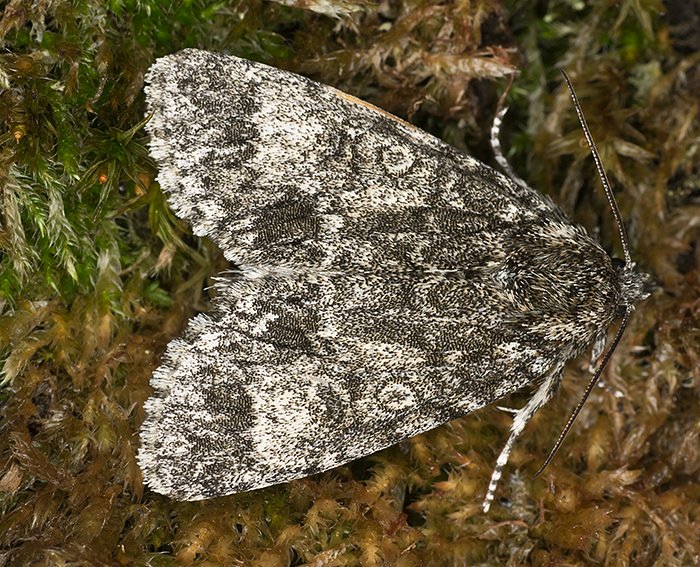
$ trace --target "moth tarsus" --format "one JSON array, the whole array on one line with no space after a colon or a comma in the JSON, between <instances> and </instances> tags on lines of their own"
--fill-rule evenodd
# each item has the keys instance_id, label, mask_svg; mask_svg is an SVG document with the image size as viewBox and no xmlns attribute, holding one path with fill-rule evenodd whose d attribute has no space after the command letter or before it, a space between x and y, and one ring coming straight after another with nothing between
<instances>
[{"instance_id":1,"label":"moth tarsus","mask_svg":"<svg viewBox=\"0 0 700 567\"><path fill-rule=\"evenodd\" d=\"M495 159L501 169L508 177L511 181L524 188L531 189L524 180L521 179L515 172L502 151L500 140L500 132L503 120L508 110L506 103L506 98L512 86L515 76L511 74L507 85L499 99L494 116L490 133L490 141L493 151Z\"/></svg>"}]
</instances>

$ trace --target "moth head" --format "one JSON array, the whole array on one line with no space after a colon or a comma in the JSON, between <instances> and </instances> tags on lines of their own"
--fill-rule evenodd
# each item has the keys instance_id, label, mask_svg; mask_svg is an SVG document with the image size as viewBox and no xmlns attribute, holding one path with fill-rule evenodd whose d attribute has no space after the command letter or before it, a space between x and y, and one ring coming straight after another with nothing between
<instances>
[{"instance_id":1,"label":"moth head","mask_svg":"<svg viewBox=\"0 0 700 567\"><path fill-rule=\"evenodd\" d=\"M621 296L621 303L620 308L623 313L627 306L632 306L648 298L657 287L653 277L646 273L637 271L636 266L634 262L626 262L617 258L613 258L612 262L617 274Z\"/></svg>"}]
</instances>

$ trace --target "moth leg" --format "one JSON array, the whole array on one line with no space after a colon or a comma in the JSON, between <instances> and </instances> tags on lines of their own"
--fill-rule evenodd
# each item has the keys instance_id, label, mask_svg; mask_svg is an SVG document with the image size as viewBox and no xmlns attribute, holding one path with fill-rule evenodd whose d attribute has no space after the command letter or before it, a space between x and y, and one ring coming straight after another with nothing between
<instances>
[{"instance_id":1,"label":"moth leg","mask_svg":"<svg viewBox=\"0 0 700 567\"><path fill-rule=\"evenodd\" d=\"M591 352L591 359L589 363L589 372L594 375L596 368L596 363L598 359L603 352L605 348L607 341L607 328L598 334L595 338Z\"/></svg>"},{"instance_id":2,"label":"moth leg","mask_svg":"<svg viewBox=\"0 0 700 567\"><path fill-rule=\"evenodd\" d=\"M513 414L511 415L516 415L520 410L514 408L510 408L503 406L496 406L496 408L506 413Z\"/></svg>"},{"instance_id":3,"label":"moth leg","mask_svg":"<svg viewBox=\"0 0 700 567\"><path fill-rule=\"evenodd\" d=\"M516 412L511 429L511 433L497 460L482 507L485 514L489 510L504 468L508 461L516 440L520 435L531 418L542 406L548 402L557 390L562 378L563 371L561 367L556 367L547 374L544 380L525 406Z\"/></svg>"},{"instance_id":4,"label":"moth leg","mask_svg":"<svg viewBox=\"0 0 700 567\"><path fill-rule=\"evenodd\" d=\"M490 136L490 141L496 162L498 163L502 170L514 183L523 188L530 190L530 187L516 174L506 158L503 154L500 142L500 132L504 116L507 112L508 108L505 103L506 98L512 86L514 75L511 75L510 82L499 99L496 112L492 124Z\"/></svg>"}]
</instances>

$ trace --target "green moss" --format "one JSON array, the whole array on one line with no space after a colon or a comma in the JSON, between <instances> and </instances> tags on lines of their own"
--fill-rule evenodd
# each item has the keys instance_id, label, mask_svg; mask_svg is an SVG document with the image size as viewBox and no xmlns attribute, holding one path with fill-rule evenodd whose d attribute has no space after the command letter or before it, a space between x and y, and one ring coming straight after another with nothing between
<instances>
[{"instance_id":1,"label":"green moss","mask_svg":"<svg viewBox=\"0 0 700 567\"><path fill-rule=\"evenodd\" d=\"M519 1L366 3L332 0L339 17L260 0L220 2L15 0L6 4L0 23L0 114L4 122L0 137L0 355L2 362L0 437L0 564L217 565L272 565L635 564L692 564L700 553L697 530L700 508L698 413L700 406L700 279L698 247L700 41L685 3L675 0L626 0L619 3L558 0L546 3ZM213 244L193 238L186 224L174 217L157 185L143 130L143 75L155 57L189 46L230 52L296 71L340 88L410 120L484 160L489 160L488 127L506 76L518 68L503 140L517 171L534 186L555 196L565 209L613 250L620 245L558 68L564 66L571 75L618 196L639 263L657 278L661 289L639 309L611 365L559 456L541 478L532 479L583 388L586 360L572 362L558 399L540 412L516 448L491 514L481 514L480 503L511 418L491 407L410 440L406 449L396 447L330 472L277 487L199 503L178 503L144 490L135 457L149 379L166 345L193 312L207 309L209 278L227 266ZM526 392L512 396L503 404L522 405Z\"/></svg>"}]
</instances>

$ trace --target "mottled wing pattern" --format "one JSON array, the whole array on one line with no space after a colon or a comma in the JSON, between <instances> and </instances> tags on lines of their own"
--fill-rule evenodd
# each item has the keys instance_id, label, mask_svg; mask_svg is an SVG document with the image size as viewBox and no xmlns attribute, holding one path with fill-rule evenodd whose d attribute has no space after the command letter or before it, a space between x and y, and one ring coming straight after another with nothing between
<instances>
[{"instance_id":1,"label":"mottled wing pattern","mask_svg":"<svg viewBox=\"0 0 700 567\"><path fill-rule=\"evenodd\" d=\"M264 65L224 55L188 50L157 60L147 78L152 153L160 166L159 180L177 214L190 221L196 234L213 238L236 268L232 275L220 281L213 313L193 318L182 337L172 342L153 378L154 395L147 403L139 459L146 481L154 490L180 499L198 499L257 488L326 470L390 445L487 404L556 369L581 350L613 320L620 292L609 256L580 228L570 223L551 201L534 191L517 186L493 170L416 128L331 88Z\"/></svg>"}]
</instances>

